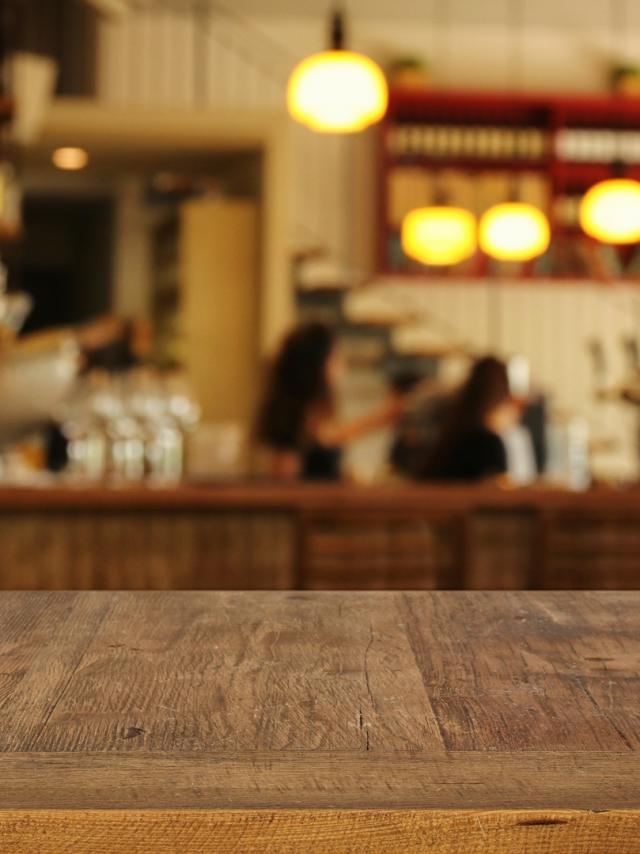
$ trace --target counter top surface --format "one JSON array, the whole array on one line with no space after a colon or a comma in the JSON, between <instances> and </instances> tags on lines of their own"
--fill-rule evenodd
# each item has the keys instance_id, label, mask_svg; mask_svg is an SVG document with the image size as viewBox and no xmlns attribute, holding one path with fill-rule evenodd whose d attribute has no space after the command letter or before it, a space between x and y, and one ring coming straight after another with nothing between
<instances>
[{"instance_id":1,"label":"counter top surface","mask_svg":"<svg viewBox=\"0 0 640 854\"><path fill-rule=\"evenodd\" d=\"M579 492L545 486L522 488L503 488L488 484L421 484L398 482L381 485L361 486L345 483L329 483L280 482L240 480L207 484L182 484L166 486L82 484L62 481L40 486L0 485L0 510L41 509L193 509L248 507L280 509L333 509L353 506L375 508L418 508L432 505L443 509L483 507L532 508L560 509L565 508L601 509L640 508L640 487L621 489L601 487Z\"/></svg>"},{"instance_id":2,"label":"counter top surface","mask_svg":"<svg viewBox=\"0 0 640 854\"><path fill-rule=\"evenodd\" d=\"M640 593L190 593L15 593L0 593L0 808L363 808L640 809Z\"/></svg>"},{"instance_id":3,"label":"counter top surface","mask_svg":"<svg viewBox=\"0 0 640 854\"><path fill-rule=\"evenodd\" d=\"M487 854L638 854L640 847L640 593L253 593L193 592L151 593L15 593L0 593L0 850L9 854L122 854L253 852L312 854L423 854Z\"/></svg>"}]
</instances>

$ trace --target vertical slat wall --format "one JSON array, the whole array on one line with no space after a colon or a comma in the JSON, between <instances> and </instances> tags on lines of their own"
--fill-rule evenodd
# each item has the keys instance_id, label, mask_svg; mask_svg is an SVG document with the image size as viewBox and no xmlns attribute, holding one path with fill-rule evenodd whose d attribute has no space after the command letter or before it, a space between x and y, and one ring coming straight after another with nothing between
<instances>
[{"instance_id":1,"label":"vertical slat wall","mask_svg":"<svg viewBox=\"0 0 640 854\"><path fill-rule=\"evenodd\" d=\"M286 80L300 53L300 45L289 47L286 41L280 43L259 26L222 8L207 10L203 3L175 5L158 3L154 8L140 8L118 19L104 18L99 24L97 90L98 96L105 104L142 106L211 107L255 108L284 111ZM293 155L291 182L292 197L290 229L292 247L328 247L330 254L343 261L351 259L352 233L342 212L353 200L353 186L343 180L351 174L353 163L353 140L332 136L318 136L292 123ZM315 48L321 47L322 34L319 30Z\"/></svg>"}]
</instances>

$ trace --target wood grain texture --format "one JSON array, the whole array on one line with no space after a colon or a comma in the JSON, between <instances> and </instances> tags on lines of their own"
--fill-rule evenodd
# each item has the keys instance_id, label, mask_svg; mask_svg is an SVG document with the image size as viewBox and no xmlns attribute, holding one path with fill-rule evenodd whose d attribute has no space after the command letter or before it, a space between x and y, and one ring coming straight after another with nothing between
<instances>
[{"instance_id":1,"label":"wood grain texture","mask_svg":"<svg viewBox=\"0 0 640 854\"><path fill-rule=\"evenodd\" d=\"M193 589L291 589L297 585L295 520L283 512L265 511L172 512L164 509L149 512L137 510L107 510L101 511L7 511L0 513L0 540L1 546L0 589L48 590Z\"/></svg>"},{"instance_id":2,"label":"wood grain texture","mask_svg":"<svg viewBox=\"0 0 640 854\"><path fill-rule=\"evenodd\" d=\"M240 593L234 592L0 593L0 850L12 852L166 851L460 851L516 851L615 854L640 850L640 593L408 592L404 593Z\"/></svg>"},{"instance_id":3,"label":"wood grain texture","mask_svg":"<svg viewBox=\"0 0 640 854\"><path fill-rule=\"evenodd\" d=\"M346 485L307 484L281 485L256 482L170 488L94 488L61 486L45 489L0 487L0 589L157 590L225 589L246 590L593 589L640 589L640 490L595 489L581 494L545 489L502 490L485 486L404 485L363 489Z\"/></svg>"},{"instance_id":4,"label":"wood grain texture","mask_svg":"<svg viewBox=\"0 0 640 854\"><path fill-rule=\"evenodd\" d=\"M640 818L637 813L615 812L602 814L553 811L542 814L528 812L416 811L346 811L342 810L312 811L247 811L116 812L0 812L0 835L6 854L144 854L167 851L188 854L240 852L244 854L334 854L425 854L542 854L640 854Z\"/></svg>"},{"instance_id":5,"label":"wood grain texture","mask_svg":"<svg viewBox=\"0 0 640 854\"><path fill-rule=\"evenodd\" d=\"M362 579L366 577L366 590L433 589L459 587L461 580L457 577L460 561L461 524L456 514L441 514L436 510L409 511L402 507L390 507L383 510L351 510L343 508L332 511L310 511L299 514L300 534L301 586L306 589L329 590L363 590Z\"/></svg>"},{"instance_id":6,"label":"wood grain texture","mask_svg":"<svg viewBox=\"0 0 640 854\"><path fill-rule=\"evenodd\" d=\"M210 809L390 809L452 809L454 804L478 810L527 808L533 810L581 809L594 812L637 809L639 762L634 753L538 751L514 752L414 752L284 751L175 753L155 751L151 753L18 753L1 755L3 808L16 810L61 809Z\"/></svg>"}]
</instances>

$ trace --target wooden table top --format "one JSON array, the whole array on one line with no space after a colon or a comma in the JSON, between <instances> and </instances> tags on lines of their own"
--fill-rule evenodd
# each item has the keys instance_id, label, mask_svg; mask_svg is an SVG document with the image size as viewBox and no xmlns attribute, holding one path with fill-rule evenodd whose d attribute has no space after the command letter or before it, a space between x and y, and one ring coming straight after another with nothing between
<instances>
[{"instance_id":1,"label":"wooden table top","mask_svg":"<svg viewBox=\"0 0 640 854\"><path fill-rule=\"evenodd\" d=\"M640 852L640 592L240 593L236 592L52 593L0 593L0 851L18 853L184 851L297 852L456 851L462 837L466 852L541 851L568 854Z\"/></svg>"}]
</instances>

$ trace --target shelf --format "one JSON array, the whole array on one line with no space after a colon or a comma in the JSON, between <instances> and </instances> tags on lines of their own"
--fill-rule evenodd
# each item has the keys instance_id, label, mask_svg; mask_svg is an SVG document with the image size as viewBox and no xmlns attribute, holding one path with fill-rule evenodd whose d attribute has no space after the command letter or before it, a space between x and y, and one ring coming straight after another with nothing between
<instances>
[{"instance_id":1,"label":"shelf","mask_svg":"<svg viewBox=\"0 0 640 854\"><path fill-rule=\"evenodd\" d=\"M498 121L514 127L529 125L540 128L555 126L595 128L617 128L640 129L640 97L616 95L559 95L539 93L526 93L474 91L444 91L417 89L395 89L390 92L387 120L399 121L430 120L458 122L464 125L492 123Z\"/></svg>"},{"instance_id":2,"label":"shelf","mask_svg":"<svg viewBox=\"0 0 640 854\"><path fill-rule=\"evenodd\" d=\"M394 229L387 223L391 210L391 176L403 169L425 170L425 186L417 191L409 173L404 180L405 203L415 205L414 195L432 193L439 175L448 170L469 176L484 173L512 174L535 173L548 201L548 212L554 236L568 236L570 231L557 217L557 201L568 196L580 196L590 185L612 176L617 158L622 155L626 163L625 175L640 180L640 97L613 95L558 95L534 93L436 91L416 88L391 90L388 113L379 128L377 243L378 249L377 267L379 274L424 277L426 273L392 269L400 262L393 241ZM539 278L529 266L522 269L520 277L530 280ZM479 264L471 276L481 278L487 275L486 264ZM446 278L452 281L468 274L450 271ZM405 209L400 201L393 218ZM582 272L576 272L575 277L587 278Z\"/></svg>"},{"instance_id":3,"label":"shelf","mask_svg":"<svg viewBox=\"0 0 640 854\"><path fill-rule=\"evenodd\" d=\"M505 169L505 159L489 157L484 158L466 157L431 156L416 154L404 154L402 155L388 155L387 161L390 166L422 166L426 168L437 168L458 169L466 172L500 170ZM515 159L509 161L509 171L547 171L550 167L549 161Z\"/></svg>"}]
</instances>

